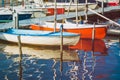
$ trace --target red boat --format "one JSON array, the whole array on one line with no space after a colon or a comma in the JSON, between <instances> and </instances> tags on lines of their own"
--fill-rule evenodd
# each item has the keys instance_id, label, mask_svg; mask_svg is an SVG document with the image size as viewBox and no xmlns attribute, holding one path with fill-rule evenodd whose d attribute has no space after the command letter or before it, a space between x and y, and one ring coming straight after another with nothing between
<instances>
[{"instance_id":1,"label":"red boat","mask_svg":"<svg viewBox=\"0 0 120 80\"><path fill-rule=\"evenodd\" d=\"M96 30L95 31L95 37L93 38L98 39L102 39L106 36L107 30L107 25L95 25L95 28L94 28L94 25L92 24L78 24L78 27L76 24L72 23L56 23L56 31L59 31L60 26L63 24L63 31L68 32L76 33L81 34L81 38L87 38L91 39L92 38L93 28ZM33 24L29 27L33 30L39 30L50 31L54 31L54 23L49 22L45 22L44 24L37 25Z\"/></svg>"}]
</instances>

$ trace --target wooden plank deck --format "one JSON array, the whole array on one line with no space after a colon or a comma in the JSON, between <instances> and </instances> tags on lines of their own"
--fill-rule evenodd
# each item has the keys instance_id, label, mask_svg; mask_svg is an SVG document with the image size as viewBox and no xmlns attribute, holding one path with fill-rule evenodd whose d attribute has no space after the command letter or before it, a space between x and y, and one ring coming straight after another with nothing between
<instances>
[{"instance_id":1,"label":"wooden plank deck","mask_svg":"<svg viewBox=\"0 0 120 80\"><path fill-rule=\"evenodd\" d=\"M108 35L111 35L120 36L120 30L110 29L108 29L107 32Z\"/></svg>"},{"instance_id":2,"label":"wooden plank deck","mask_svg":"<svg viewBox=\"0 0 120 80\"><path fill-rule=\"evenodd\" d=\"M27 20L28 22L25 21L23 20L23 21L20 21L20 25L23 25L24 26L24 23L25 23L25 26L26 24L29 25L29 24L35 24L35 23L39 23L40 21L54 21L54 16L40 17L41 18L29 19L29 20ZM76 16L76 12L71 12L68 14L68 13L62 15L57 15L57 20L61 20L65 18L72 18ZM106 7L106 8L104 8L104 12L112 12L113 11L113 12L117 10L120 10L120 6L112 6L112 7ZM80 11L80 12L78 12L78 16L85 16L85 11ZM101 13L102 12L102 9L100 8L99 9L93 10L99 13ZM93 12L88 11L88 15L95 15ZM25 23L26 22L26 23Z\"/></svg>"}]
</instances>

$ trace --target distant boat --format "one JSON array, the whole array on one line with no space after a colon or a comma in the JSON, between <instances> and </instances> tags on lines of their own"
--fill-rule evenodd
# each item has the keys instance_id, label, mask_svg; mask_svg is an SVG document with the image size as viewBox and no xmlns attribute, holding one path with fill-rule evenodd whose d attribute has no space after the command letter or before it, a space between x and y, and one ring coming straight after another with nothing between
<instances>
[{"instance_id":1,"label":"distant boat","mask_svg":"<svg viewBox=\"0 0 120 80\"><path fill-rule=\"evenodd\" d=\"M13 17L12 10L11 10L8 8L4 8L3 10L3 7L0 11L0 22L9 22L13 21ZM19 12L19 16L18 14L19 20L30 19L32 15L32 13L23 12Z\"/></svg>"},{"instance_id":2,"label":"distant boat","mask_svg":"<svg viewBox=\"0 0 120 80\"><path fill-rule=\"evenodd\" d=\"M72 3L70 6L70 3L57 3L58 8L59 7L62 7L66 9L64 10L75 11L76 9L76 5L78 4ZM97 3L88 3L88 7L92 9L96 9L98 5ZM81 10L85 10L85 3L80 3L79 2L78 7L79 12ZM54 6L54 3L50 2L48 2L47 1L46 6Z\"/></svg>"},{"instance_id":3,"label":"distant boat","mask_svg":"<svg viewBox=\"0 0 120 80\"><path fill-rule=\"evenodd\" d=\"M64 10L75 11L76 9L76 7L77 3L76 5L75 0L57 0L56 3L57 7L61 7L66 9ZM34 1L36 4L40 4L46 7L47 8L52 6L53 8L55 5L54 3L53 0L46 0L48 1L41 0L43 1L38 0L34 0ZM76 0L79 2L78 5L78 10L85 10L85 5L86 7L85 0ZM88 7L92 9L96 9L98 6L97 2L96 4L95 1L90 1L88 0Z\"/></svg>"},{"instance_id":4,"label":"distant boat","mask_svg":"<svg viewBox=\"0 0 120 80\"><path fill-rule=\"evenodd\" d=\"M110 6L119 6L120 1L118 0L96 0L100 5L101 7L102 1L104 1L104 5L105 7Z\"/></svg>"},{"instance_id":5,"label":"distant boat","mask_svg":"<svg viewBox=\"0 0 120 80\"><path fill-rule=\"evenodd\" d=\"M18 40L17 36L21 35L20 36L21 40L21 43L25 44L36 45L47 45L56 46L60 45L61 41L60 34L61 36L61 32L55 32L41 31L28 30L18 29L9 29L4 32L0 32L0 39L7 41L14 42L18 42ZM80 36L79 34L75 34L66 32L63 32L63 45L73 45L77 44L77 43L79 40Z\"/></svg>"},{"instance_id":6,"label":"distant boat","mask_svg":"<svg viewBox=\"0 0 120 80\"><path fill-rule=\"evenodd\" d=\"M92 37L92 31L94 27L94 25L92 24L78 24L78 26L74 23L63 23L63 27L64 25L63 30L63 31L68 32L77 33L81 34L81 38L87 38L91 39ZM53 25L54 27L54 23L50 22L44 22L44 23L37 25L34 24L30 25L30 28L33 30L38 30L49 31L53 31L54 29ZM106 36L107 32L107 25L95 25L95 39L102 39ZM59 31L59 26L62 24L60 23L55 24L57 25L56 28L57 31Z\"/></svg>"},{"instance_id":7,"label":"distant boat","mask_svg":"<svg viewBox=\"0 0 120 80\"><path fill-rule=\"evenodd\" d=\"M68 32L77 33L81 34L81 38L90 38L91 40L94 26L93 24L80 24L70 23L72 22L68 23L66 22L61 24L63 24L63 31ZM60 27L61 23L57 23L55 24L52 22L46 22L42 23L38 24L40 25L36 25L34 24L29 27L33 30L37 30L52 31L54 30L59 31L60 29ZM98 39L102 39L106 36L107 30L107 25L95 25L95 37L93 38ZM74 4L75 8L76 12L76 19L78 16L78 8L77 10L76 8L80 7L78 6L80 5L76 2L75 6ZM55 3L57 4L49 3L52 4L57 7L59 3ZM69 2L69 6L68 5L66 6L70 7L74 8L73 7ZM66 5L66 3L60 3L60 5ZM84 5L86 4L82 5L82 6L86 6ZM48 2L47 4L49 4ZM69 11L69 8L68 9Z\"/></svg>"}]
</instances>

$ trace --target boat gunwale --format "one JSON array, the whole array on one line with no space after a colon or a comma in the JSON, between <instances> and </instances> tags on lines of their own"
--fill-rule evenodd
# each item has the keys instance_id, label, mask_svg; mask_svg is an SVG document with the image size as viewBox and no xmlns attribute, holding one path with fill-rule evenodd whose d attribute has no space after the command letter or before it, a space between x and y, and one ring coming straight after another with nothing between
<instances>
[{"instance_id":1,"label":"boat gunwale","mask_svg":"<svg viewBox=\"0 0 120 80\"><path fill-rule=\"evenodd\" d=\"M61 34L60 30L59 32L51 32L51 31L34 31L34 30L24 30L24 29L20 29L20 30L17 29L8 29L6 32L3 32L4 34L11 34L11 35L20 35L20 36L46 36L46 37L49 36L52 37L53 36L53 37L56 37L57 36L59 37ZM76 34L77 33L63 32L63 37L72 37L72 36L80 36L80 34ZM43 32L47 32L44 34ZM26 32L24 33L24 32ZM18 32L19 31L19 32ZM29 32L29 33L28 33ZM33 32L33 33L32 32ZM31 33L32 33L32 34Z\"/></svg>"}]
</instances>

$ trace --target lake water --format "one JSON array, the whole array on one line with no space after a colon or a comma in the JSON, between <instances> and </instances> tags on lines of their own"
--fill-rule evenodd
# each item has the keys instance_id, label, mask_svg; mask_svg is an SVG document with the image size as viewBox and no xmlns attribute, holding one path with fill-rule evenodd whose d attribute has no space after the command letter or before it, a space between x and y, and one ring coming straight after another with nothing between
<instances>
[{"instance_id":1,"label":"lake water","mask_svg":"<svg viewBox=\"0 0 120 80\"><path fill-rule=\"evenodd\" d=\"M111 41L103 40L95 40L94 42L94 46L92 46L92 40L85 39L81 39L77 45L75 46L70 46L66 48L66 46L63 50L63 58L61 61L60 55L61 51L60 53L59 47L49 47L31 46L23 45L22 47L23 57L22 55L22 60L20 63L19 48L18 46L19 45L1 41L0 44L0 80L20 80L18 79L25 80L120 80L120 68L119 70L120 64L120 43Z\"/></svg>"},{"instance_id":2,"label":"lake water","mask_svg":"<svg viewBox=\"0 0 120 80\"><path fill-rule=\"evenodd\" d=\"M0 41L0 80L120 80L120 42L119 44L118 39L119 38L115 39L108 38L104 40L95 40L93 44L92 41L92 40L85 39L81 39L77 45L76 46L72 46L64 47L63 52L63 56L61 60L61 54L59 46L57 47L53 47L47 46L49 47L24 45L22 47L22 54L23 52L22 58L20 55L19 48L17 44L10 43L8 42ZM120 23L120 19L119 18L118 23Z\"/></svg>"}]
</instances>

